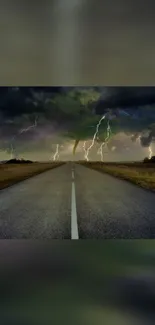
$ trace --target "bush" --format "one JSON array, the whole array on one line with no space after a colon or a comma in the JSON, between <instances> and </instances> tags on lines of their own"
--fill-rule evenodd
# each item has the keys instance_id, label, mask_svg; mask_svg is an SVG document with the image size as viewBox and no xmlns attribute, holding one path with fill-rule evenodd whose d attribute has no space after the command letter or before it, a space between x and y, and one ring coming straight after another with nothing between
<instances>
[{"instance_id":1,"label":"bush","mask_svg":"<svg viewBox=\"0 0 155 325\"><path fill-rule=\"evenodd\" d=\"M150 159L146 157L143 161L143 163L155 163L155 156L151 156L153 157Z\"/></svg>"},{"instance_id":2,"label":"bush","mask_svg":"<svg viewBox=\"0 0 155 325\"><path fill-rule=\"evenodd\" d=\"M155 163L155 156L152 156L151 160L149 160L153 163Z\"/></svg>"},{"instance_id":3,"label":"bush","mask_svg":"<svg viewBox=\"0 0 155 325\"><path fill-rule=\"evenodd\" d=\"M145 157L147 158L144 158L143 163L149 163L150 162L149 158Z\"/></svg>"},{"instance_id":4,"label":"bush","mask_svg":"<svg viewBox=\"0 0 155 325\"><path fill-rule=\"evenodd\" d=\"M5 163L8 164L21 164L34 163L32 161L28 160L21 159L21 160L16 159L12 159L10 160L9 160Z\"/></svg>"}]
</instances>

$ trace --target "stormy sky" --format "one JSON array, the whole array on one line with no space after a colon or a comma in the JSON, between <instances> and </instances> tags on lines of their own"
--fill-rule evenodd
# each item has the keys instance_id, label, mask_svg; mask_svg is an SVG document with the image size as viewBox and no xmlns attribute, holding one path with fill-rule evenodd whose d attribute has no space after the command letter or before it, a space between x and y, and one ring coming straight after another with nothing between
<instances>
[{"instance_id":1,"label":"stormy sky","mask_svg":"<svg viewBox=\"0 0 155 325\"><path fill-rule=\"evenodd\" d=\"M90 0L52 0L38 1L37 4L24 0L12 0L11 2L2 0L0 13L1 29L1 51L0 55L1 67L1 85L43 85L47 86L78 85L138 85L154 85L155 75L155 65L154 61L155 53L155 42L154 38L155 24L155 4L154 0L141 1L142 0L106 0L102 1Z\"/></svg>"},{"instance_id":2,"label":"stormy sky","mask_svg":"<svg viewBox=\"0 0 155 325\"><path fill-rule=\"evenodd\" d=\"M31 159L37 161L46 161L53 160L57 149L59 154L56 159L65 160L79 160L84 159L85 151L91 146L89 154L89 160L101 160L101 153L99 150L101 146L106 139L108 134L108 122L110 129L108 140L103 147L103 157L104 161L118 161L141 160L150 154L150 147L153 155L155 147L154 145L155 137L155 87L82 87L0 87L0 160L4 160L12 158L18 158ZM94 146L91 147L96 127L103 115L106 115L100 126L94 142Z\"/></svg>"}]
</instances>

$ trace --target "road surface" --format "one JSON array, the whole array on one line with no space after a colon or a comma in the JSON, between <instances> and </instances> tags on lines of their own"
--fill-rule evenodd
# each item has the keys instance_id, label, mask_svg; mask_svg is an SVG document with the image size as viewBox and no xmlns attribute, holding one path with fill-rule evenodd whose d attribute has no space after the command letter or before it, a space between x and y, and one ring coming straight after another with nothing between
<instances>
[{"instance_id":1,"label":"road surface","mask_svg":"<svg viewBox=\"0 0 155 325\"><path fill-rule=\"evenodd\" d=\"M122 238L155 238L155 210L154 206L155 198L155 194L127 182L85 167L77 164L68 163L60 167L45 172L30 179L26 180L11 187L0 191L0 239L63 239Z\"/></svg>"}]
</instances>

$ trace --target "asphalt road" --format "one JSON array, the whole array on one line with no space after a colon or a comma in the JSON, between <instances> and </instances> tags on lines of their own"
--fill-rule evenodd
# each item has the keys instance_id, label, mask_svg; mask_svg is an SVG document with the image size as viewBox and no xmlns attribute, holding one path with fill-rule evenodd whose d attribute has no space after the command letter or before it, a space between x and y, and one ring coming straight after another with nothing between
<instances>
[{"instance_id":1,"label":"asphalt road","mask_svg":"<svg viewBox=\"0 0 155 325\"><path fill-rule=\"evenodd\" d=\"M122 180L117 179L109 175L98 172L79 165L69 163L50 171L47 171L41 174L17 184L0 192L0 239L67 239L118 238L155 238L155 210L154 206L155 198L155 194L138 187Z\"/></svg>"}]
</instances>

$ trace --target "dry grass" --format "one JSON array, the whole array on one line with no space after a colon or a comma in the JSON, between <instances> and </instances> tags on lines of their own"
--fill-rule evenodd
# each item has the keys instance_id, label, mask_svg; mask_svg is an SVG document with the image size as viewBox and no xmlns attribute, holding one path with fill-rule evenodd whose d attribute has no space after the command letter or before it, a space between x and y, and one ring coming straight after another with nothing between
<instances>
[{"instance_id":1,"label":"dry grass","mask_svg":"<svg viewBox=\"0 0 155 325\"><path fill-rule=\"evenodd\" d=\"M26 179L43 172L57 167L63 164L64 163L33 163L31 164L1 164L0 167L0 189L3 189L14 184Z\"/></svg>"},{"instance_id":2,"label":"dry grass","mask_svg":"<svg viewBox=\"0 0 155 325\"><path fill-rule=\"evenodd\" d=\"M82 164L86 166L102 172L105 172L119 178L129 181L146 189L150 190L155 191L155 164L134 163L123 163L125 164L119 163L111 163L91 162L82 162Z\"/></svg>"}]
</instances>

